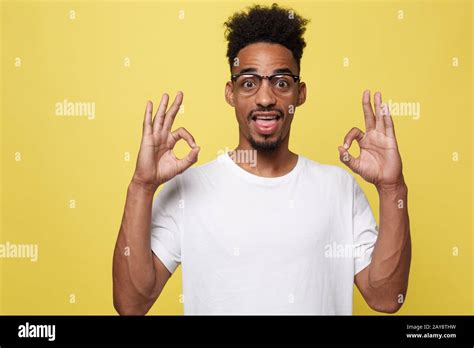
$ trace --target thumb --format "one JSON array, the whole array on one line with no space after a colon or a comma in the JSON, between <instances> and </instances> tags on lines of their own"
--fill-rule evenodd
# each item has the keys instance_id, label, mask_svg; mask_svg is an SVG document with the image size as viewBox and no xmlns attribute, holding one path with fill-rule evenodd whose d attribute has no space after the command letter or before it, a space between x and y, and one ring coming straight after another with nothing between
<instances>
[{"instance_id":1,"label":"thumb","mask_svg":"<svg viewBox=\"0 0 474 348\"><path fill-rule=\"evenodd\" d=\"M350 155L346 148L342 146L338 146L339 156L341 162L342 162L348 167L355 172L357 172L357 169L358 159L357 159Z\"/></svg>"},{"instance_id":2,"label":"thumb","mask_svg":"<svg viewBox=\"0 0 474 348\"><path fill-rule=\"evenodd\" d=\"M187 155L187 156L182 159L178 159L177 164L177 168L179 173L183 172L195 163L197 162L198 158L198 154L200 150L200 146L196 146L191 149L191 150Z\"/></svg>"}]
</instances>

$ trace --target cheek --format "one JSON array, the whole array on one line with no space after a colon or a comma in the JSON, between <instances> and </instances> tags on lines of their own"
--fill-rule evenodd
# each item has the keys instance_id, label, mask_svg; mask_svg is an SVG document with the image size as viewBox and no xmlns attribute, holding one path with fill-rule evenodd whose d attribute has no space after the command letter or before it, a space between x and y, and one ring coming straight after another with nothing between
<instances>
[{"instance_id":1,"label":"cheek","mask_svg":"<svg viewBox=\"0 0 474 348\"><path fill-rule=\"evenodd\" d=\"M285 114L286 117L285 122L283 128L283 130L288 130L290 127L294 117L294 115L296 111L296 100L291 100L284 105L286 105Z\"/></svg>"},{"instance_id":2,"label":"cheek","mask_svg":"<svg viewBox=\"0 0 474 348\"><path fill-rule=\"evenodd\" d=\"M245 122L246 124L247 120L247 117L251 110L251 108L248 104L247 102L236 100L235 103L235 112L238 119Z\"/></svg>"},{"instance_id":3,"label":"cheek","mask_svg":"<svg viewBox=\"0 0 474 348\"><path fill-rule=\"evenodd\" d=\"M286 107L285 111L286 115L290 116L291 117L293 116L296 110L297 100L297 98L292 98L294 99L290 100L286 103L285 102Z\"/></svg>"}]
</instances>

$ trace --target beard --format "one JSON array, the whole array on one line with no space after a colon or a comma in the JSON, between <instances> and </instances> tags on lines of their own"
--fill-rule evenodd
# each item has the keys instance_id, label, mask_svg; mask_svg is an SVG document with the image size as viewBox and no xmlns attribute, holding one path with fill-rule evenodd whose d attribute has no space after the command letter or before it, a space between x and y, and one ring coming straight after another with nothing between
<instances>
[{"instance_id":1,"label":"beard","mask_svg":"<svg viewBox=\"0 0 474 348\"><path fill-rule=\"evenodd\" d=\"M280 137L276 140L271 141L269 140L261 141L257 141L250 135L249 134L248 140L252 147L255 150L267 153L271 153L278 149L281 144L284 140Z\"/></svg>"},{"instance_id":2,"label":"beard","mask_svg":"<svg viewBox=\"0 0 474 348\"><path fill-rule=\"evenodd\" d=\"M251 134L248 135L248 140L253 149L263 152L267 153L271 153L278 149L282 143L283 139L281 134L277 140L270 140L258 141L253 138ZM274 108L259 108L251 111L247 117L248 123L252 122L252 117L254 112L261 111L274 111L278 113L283 119L284 115L282 110ZM268 138L268 135L263 137Z\"/></svg>"}]
</instances>

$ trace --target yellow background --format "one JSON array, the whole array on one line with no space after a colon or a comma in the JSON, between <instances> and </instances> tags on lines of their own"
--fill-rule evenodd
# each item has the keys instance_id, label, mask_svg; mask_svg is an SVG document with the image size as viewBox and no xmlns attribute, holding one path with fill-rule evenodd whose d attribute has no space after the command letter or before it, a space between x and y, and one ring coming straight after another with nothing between
<instances>
[{"instance_id":1,"label":"yellow background","mask_svg":"<svg viewBox=\"0 0 474 348\"><path fill-rule=\"evenodd\" d=\"M0 259L0 314L113 314L111 273L113 249L121 221L127 186L132 176L139 147L145 101L150 98L157 105L162 92L184 91L184 113L178 115L175 127L184 126L193 134L201 148L199 164L215 159L218 151L237 144L237 126L233 110L224 101L224 86L229 76L223 23L229 16L253 2L32 2L2 1L1 6L1 110L2 182L0 243L39 244L39 259L36 263L26 259ZM347 131L354 125L364 129L360 100L363 89L381 90L384 100L421 103L421 117L417 120L407 117L394 117L409 193L409 207L413 247L412 265L407 300L398 314L473 314L472 161L472 3L467 1L331 2L278 2L293 8L311 21L305 36L307 43L302 62L302 76L308 87L308 100L296 113L290 140L292 150L319 162L340 165L337 148ZM181 293L181 268L177 269L150 314L182 314ZM96 103L96 118L55 116L55 104L64 100ZM357 177L367 195L378 219L378 201L375 189ZM355 289L354 314L374 314ZM188 149L180 143L177 153L183 155ZM452 57L459 57L459 67L452 67ZM15 57L21 58L21 67L15 67ZM349 57L349 66L343 67L343 57ZM74 210L68 206L71 199L77 201ZM21 161L15 161L15 152L21 152ZM453 161L453 152L459 153L459 161ZM454 247L459 248L459 256L452 255ZM124 64L127 57L131 60L129 68ZM75 19L70 19L71 10L75 11Z\"/></svg>"}]
</instances>

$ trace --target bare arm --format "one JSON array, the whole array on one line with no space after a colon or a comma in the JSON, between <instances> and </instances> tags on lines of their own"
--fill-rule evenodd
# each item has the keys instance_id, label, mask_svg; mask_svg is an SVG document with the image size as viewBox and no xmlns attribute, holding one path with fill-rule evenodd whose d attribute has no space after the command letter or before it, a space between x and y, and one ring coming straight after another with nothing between
<instances>
[{"instance_id":1,"label":"bare arm","mask_svg":"<svg viewBox=\"0 0 474 348\"><path fill-rule=\"evenodd\" d=\"M404 182L392 188L379 189L380 211L380 230L374 249L371 264L356 275L355 280L356 284L369 305L375 310L388 313L393 313L399 310L405 299L407 290L411 256L411 246L409 220L407 208L407 187Z\"/></svg>"},{"instance_id":2,"label":"bare arm","mask_svg":"<svg viewBox=\"0 0 474 348\"><path fill-rule=\"evenodd\" d=\"M373 251L371 264L355 275L355 283L369 306L375 310L382 312L391 313L397 312L404 302L407 290L411 258L411 245L409 221L407 203L407 189L402 172L402 164L395 135L393 121L386 106L382 105L381 94L377 92L374 96L375 115L370 102L370 92L365 90L362 100L366 126L366 133L357 128L353 128L346 136L344 140L344 146L339 147L340 158L347 166L360 175L367 181L374 184L378 191L380 204L380 223L379 234ZM361 150L360 156L356 158L352 157L347 151L354 139L358 142Z\"/></svg>"},{"instance_id":3,"label":"bare arm","mask_svg":"<svg viewBox=\"0 0 474 348\"><path fill-rule=\"evenodd\" d=\"M158 297L167 281L171 275L158 258L151 252L150 233L151 210L154 192L147 189L139 184L132 182L128 188L124 214L114 252L113 275L114 306L120 315L146 314Z\"/></svg>"},{"instance_id":4,"label":"bare arm","mask_svg":"<svg viewBox=\"0 0 474 348\"><path fill-rule=\"evenodd\" d=\"M113 297L114 307L120 315L143 315L147 313L160 294L171 274L151 250L151 237L150 232L152 207L154 194L159 186L185 170L197 161L199 149L195 144L193 137L183 127L171 132L171 127L182 100L182 93L178 93L173 104L167 112L168 95L164 95L152 123L152 102L147 102L143 126L143 135L134 176L128 188L124 212L120 229L115 248L113 260ZM192 149L184 159L177 159L172 151L178 139L185 139Z\"/></svg>"}]
</instances>

